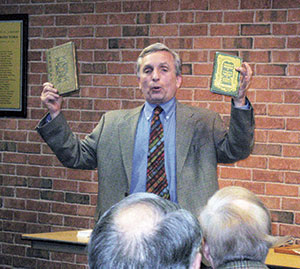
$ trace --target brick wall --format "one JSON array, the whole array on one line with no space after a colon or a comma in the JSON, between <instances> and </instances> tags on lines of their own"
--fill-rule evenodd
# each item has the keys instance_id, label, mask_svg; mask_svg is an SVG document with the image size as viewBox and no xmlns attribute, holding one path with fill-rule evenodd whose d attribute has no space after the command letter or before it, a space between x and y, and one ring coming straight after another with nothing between
<instances>
[{"instance_id":1,"label":"brick wall","mask_svg":"<svg viewBox=\"0 0 300 269\"><path fill-rule=\"evenodd\" d=\"M87 256L33 250L26 241L21 240L21 234L88 228L92 228L97 191L97 171L78 171L64 168L36 132L34 128L46 111L39 99L42 83L46 81L45 50L71 40L76 42L81 92L64 100L64 112L74 132L82 138L91 131L103 113L109 110L134 107L144 101L137 87L135 72L135 61L142 48L158 40L179 52L184 63L184 83L177 96L182 102L211 109L220 113L227 123L230 111L230 98L212 94L208 91L214 54L218 50L238 55L251 64L254 72L251 89L248 95L255 109L256 119L255 147L252 155L247 159L231 165L220 165L218 169L221 187L228 185L240 185L248 188L258 194L272 211L274 234L283 235L290 234L300 239L300 143L300 95L298 91L300 84L300 36L300 0L231 0L227 1L207 0L195 1L187 0L165 1L121 1L0 0L0 14L29 13L28 114L27 119L9 118L0 118L0 186L1 190L0 205L0 265L4 268L42 268L86 268Z\"/></svg>"}]
</instances>

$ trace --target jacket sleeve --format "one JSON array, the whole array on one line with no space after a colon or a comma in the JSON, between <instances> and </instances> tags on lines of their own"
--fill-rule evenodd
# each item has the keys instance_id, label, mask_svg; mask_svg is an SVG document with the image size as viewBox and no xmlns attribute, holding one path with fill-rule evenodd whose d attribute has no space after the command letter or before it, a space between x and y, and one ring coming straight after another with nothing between
<instances>
[{"instance_id":1,"label":"jacket sleeve","mask_svg":"<svg viewBox=\"0 0 300 269\"><path fill-rule=\"evenodd\" d=\"M49 122L45 120L47 116L42 119L36 129L43 139L48 145L63 165L70 168L83 169L93 169L97 167L97 144L103 125L104 120L102 116L102 118L97 126L92 133L85 137L85 139L81 140L72 132L65 118L61 112L57 117Z\"/></svg>"},{"instance_id":2,"label":"jacket sleeve","mask_svg":"<svg viewBox=\"0 0 300 269\"><path fill-rule=\"evenodd\" d=\"M214 125L214 135L215 143L217 151L217 161L220 163L230 163L247 158L250 154L253 148L254 144L254 134L255 124L253 108L249 101L250 108L245 110L245 109L234 108L233 102L231 109L231 115L229 127L229 130L224 132L224 127L222 127L223 123L220 117L216 117Z\"/></svg>"}]
</instances>

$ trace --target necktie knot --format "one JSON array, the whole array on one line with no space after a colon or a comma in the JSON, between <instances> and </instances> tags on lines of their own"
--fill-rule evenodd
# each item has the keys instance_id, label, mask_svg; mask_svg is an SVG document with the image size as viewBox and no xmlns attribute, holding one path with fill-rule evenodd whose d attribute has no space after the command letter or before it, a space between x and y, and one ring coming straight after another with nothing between
<instances>
[{"instance_id":1,"label":"necktie knot","mask_svg":"<svg viewBox=\"0 0 300 269\"><path fill-rule=\"evenodd\" d=\"M156 106L154 110L154 114L157 115L159 115L163 110L161 106Z\"/></svg>"}]
</instances>

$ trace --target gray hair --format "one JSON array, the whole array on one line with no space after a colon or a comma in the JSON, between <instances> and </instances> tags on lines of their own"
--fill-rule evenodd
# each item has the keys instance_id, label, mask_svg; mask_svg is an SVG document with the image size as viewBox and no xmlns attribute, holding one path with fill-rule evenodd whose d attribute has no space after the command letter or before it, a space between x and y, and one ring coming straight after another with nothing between
<instances>
[{"instance_id":1,"label":"gray hair","mask_svg":"<svg viewBox=\"0 0 300 269\"><path fill-rule=\"evenodd\" d=\"M231 260L242 259L254 260L264 262L270 247L280 244L288 239L272 236L271 233L271 217L269 211L255 194L245 188L234 186L230 186L219 190L209 199L207 204L202 210L199 217L200 224L203 232L204 239L209 248L209 252L215 268Z\"/></svg>"},{"instance_id":2,"label":"gray hair","mask_svg":"<svg viewBox=\"0 0 300 269\"><path fill-rule=\"evenodd\" d=\"M180 58L178 54L174 51L170 49L165 45L161 43L155 43L151 45L143 49L143 50L138 57L136 65L137 67L137 73L138 79L140 76L140 70L142 59L147 55L155 52L162 51L166 51L172 54L172 55L174 59L176 73L176 77L177 76L181 75L182 71L181 59Z\"/></svg>"},{"instance_id":3,"label":"gray hair","mask_svg":"<svg viewBox=\"0 0 300 269\"><path fill-rule=\"evenodd\" d=\"M202 238L202 234L198 220L189 212L181 208L176 204L150 193L135 193L125 198L105 212L96 224L91 236L88 246L88 256L90 268L95 269L103 268L108 269L134 269L138 268L149 269L165 269L169 268L176 269L187 269L192 263L201 244ZM133 225L129 227L124 227L122 223L122 213L127 214L126 210L139 207L139 206L149 209L151 221L142 227L138 214L136 218L131 217L129 220ZM126 222L124 226L128 226Z\"/></svg>"}]
</instances>

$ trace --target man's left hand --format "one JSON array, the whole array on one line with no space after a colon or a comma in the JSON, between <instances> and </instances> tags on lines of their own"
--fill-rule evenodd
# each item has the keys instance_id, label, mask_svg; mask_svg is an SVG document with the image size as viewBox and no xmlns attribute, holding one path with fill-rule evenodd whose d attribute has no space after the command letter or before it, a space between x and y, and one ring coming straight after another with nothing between
<instances>
[{"instance_id":1,"label":"man's left hand","mask_svg":"<svg viewBox=\"0 0 300 269\"><path fill-rule=\"evenodd\" d=\"M245 105L245 101L246 93L250 85L250 83L252 76L252 70L250 66L247 62L243 62L242 66L238 68L235 69L239 72L240 72L240 81L239 88L238 97L233 98L235 106L238 107L244 106Z\"/></svg>"}]
</instances>

